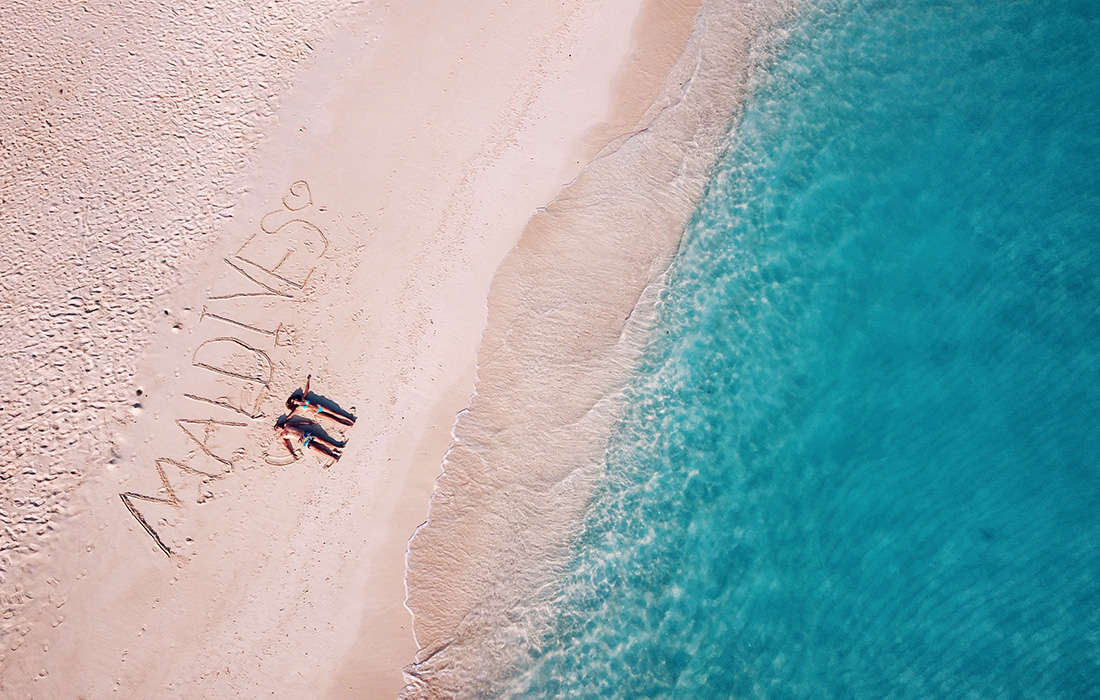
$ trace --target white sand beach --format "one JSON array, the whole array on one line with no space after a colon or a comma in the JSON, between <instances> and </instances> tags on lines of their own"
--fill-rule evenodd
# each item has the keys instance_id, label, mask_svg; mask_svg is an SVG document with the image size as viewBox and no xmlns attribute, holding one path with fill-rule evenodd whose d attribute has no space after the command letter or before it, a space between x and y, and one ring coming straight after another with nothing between
<instances>
[{"instance_id":1,"label":"white sand beach","mask_svg":"<svg viewBox=\"0 0 1100 700\"><path fill-rule=\"evenodd\" d=\"M637 0L549 3L279 3L257 10L237 0L182 12L151 2L97 9L42 2L20 7L2 33L13 54L0 68L7 89L0 99L5 164L0 215L15 242L0 256L3 410L0 414L0 696L34 698L363 697L450 697L459 681L442 678L497 621L476 602L501 593L502 573L526 567L540 577L570 532L644 327L647 310L743 93L753 32L779 16L762 5L740 8L692 3ZM359 417L353 427L318 421L347 447L336 463L313 451L294 461L271 428L308 373L313 391ZM547 507L526 510L517 489L534 492ZM562 525L523 531L523 517Z\"/></svg>"}]
</instances>

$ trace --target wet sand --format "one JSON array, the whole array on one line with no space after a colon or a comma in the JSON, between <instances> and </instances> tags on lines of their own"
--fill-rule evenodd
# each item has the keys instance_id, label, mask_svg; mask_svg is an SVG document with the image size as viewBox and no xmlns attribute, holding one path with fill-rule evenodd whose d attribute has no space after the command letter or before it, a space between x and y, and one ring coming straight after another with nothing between
<instances>
[{"instance_id":1,"label":"wet sand","mask_svg":"<svg viewBox=\"0 0 1100 700\"><path fill-rule=\"evenodd\" d=\"M755 39L785 15L779 3L732 4L705 1L686 47L666 79L664 89L635 129L609 144L555 200L532 219L495 276L489 296L488 325L478 354L476 392L455 425L455 436L434 491L428 521L415 534L409 549L409 604L420 651L410 668L407 697L472 697L499 691L518 650L535 647L554 610L548 603L600 472L605 446L620 408L621 396L647 336L667 270L689 218L736 119L752 70L768 53Z\"/></svg>"}]
</instances>

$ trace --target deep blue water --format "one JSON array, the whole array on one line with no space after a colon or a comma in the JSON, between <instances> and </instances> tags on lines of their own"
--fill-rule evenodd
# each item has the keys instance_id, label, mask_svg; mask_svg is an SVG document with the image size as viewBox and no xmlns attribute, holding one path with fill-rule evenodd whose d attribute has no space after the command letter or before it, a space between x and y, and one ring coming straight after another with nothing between
<instances>
[{"instance_id":1,"label":"deep blue water","mask_svg":"<svg viewBox=\"0 0 1100 700\"><path fill-rule=\"evenodd\" d=\"M1090 1L844 0L805 7L775 62L761 76L675 262L660 321L607 456L606 481L599 489L554 607L558 624L524 655L509 695L533 698L1100 698L1100 119L1100 2Z\"/></svg>"}]
</instances>

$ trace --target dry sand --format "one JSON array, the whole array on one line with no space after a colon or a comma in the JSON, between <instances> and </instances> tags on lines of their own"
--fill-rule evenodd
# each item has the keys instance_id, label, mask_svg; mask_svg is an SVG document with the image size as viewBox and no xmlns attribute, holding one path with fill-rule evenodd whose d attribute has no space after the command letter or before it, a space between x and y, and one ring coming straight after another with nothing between
<instances>
[{"instance_id":1,"label":"dry sand","mask_svg":"<svg viewBox=\"0 0 1100 700\"><path fill-rule=\"evenodd\" d=\"M0 414L1 691L5 697L394 697L404 685L401 670L418 653L404 601L407 539L422 521L458 414L470 401L479 371L478 398L496 401L484 382L496 354L475 362L486 322L490 281L505 255L525 236L493 294L494 315L548 298L510 287L526 275L515 266L537 259L530 284L554 268L585 281L584 256L606 249L551 246L555 211L587 207L584 185L558 196L600 150L614 154L644 142L630 137L678 101L665 79L693 30L697 49L702 36L692 3L628 0L551 2L273 3L258 11L234 0L185 11L149 2L100 9L45 2L8 10L0 112L5 161L1 218L15 240L0 257L4 413ZM314 390L360 416L353 428L324 425L349 441L342 460L332 465L313 454L293 463L270 430L282 402L312 372ZM627 296L631 309L666 265L725 125L716 126L701 151L644 164L666 186L688 162L688 181L660 220L659 249L638 248ZM437 650L480 581L460 549L454 565L418 569L420 600L453 579L462 594L433 602L451 612L425 614L422 636ZM588 310L597 344L620 332L631 310L617 301ZM526 384L507 405L543 417L547 403ZM497 320L491 322L485 344L524 345ZM691 83L690 63L680 62L677 84ZM631 241L615 235L599 245L630 248ZM555 351L531 336L534 357ZM537 209L556 199L548 213L526 224ZM444 552L466 544L435 540Z\"/></svg>"}]
</instances>

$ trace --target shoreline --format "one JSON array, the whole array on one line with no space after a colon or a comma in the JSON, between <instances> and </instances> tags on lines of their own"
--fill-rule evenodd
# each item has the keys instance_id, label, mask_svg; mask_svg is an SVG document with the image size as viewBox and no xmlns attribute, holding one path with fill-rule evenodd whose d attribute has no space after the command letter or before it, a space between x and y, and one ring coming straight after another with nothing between
<instances>
[{"instance_id":1,"label":"shoreline","mask_svg":"<svg viewBox=\"0 0 1100 700\"><path fill-rule=\"evenodd\" d=\"M760 2L739 10L720 2L704 2L686 49L668 75L663 96L653 103L639 127L611 143L546 207L535 216L494 277L489 296L489 319L477 356L477 385L467 408L459 415L426 520L410 541L407 580L419 653L406 672L405 698L456 697L490 692L506 679L515 652L537 637L553 613L546 603L600 472L599 460L619 410L621 395L647 335L663 280L686 225L744 101L758 36L791 11L781 3Z\"/></svg>"},{"instance_id":2,"label":"shoreline","mask_svg":"<svg viewBox=\"0 0 1100 700\"><path fill-rule=\"evenodd\" d=\"M178 263L173 281L152 283L142 303L153 305L129 387L118 387L118 417L88 434L109 446L67 493L64 520L18 572L35 590L35 604L5 629L20 641L8 654L0 688L29 695L127 694L178 697L279 691L325 697L396 695L405 684L400 671L417 653L405 600L406 542L421 522L458 414L471 399L490 283L534 213L553 199L607 143L628 137L656 95L686 36L682 7L673 3L611 0L531 9L435 5L327 14L326 40L310 37L312 57L259 132L265 137L249 159L223 166L226 194L211 195L212 225L186 239L201 249ZM314 374L313 389L359 414L342 461L328 466L313 458L289 465L272 442L270 424L306 373Z\"/></svg>"}]
</instances>

